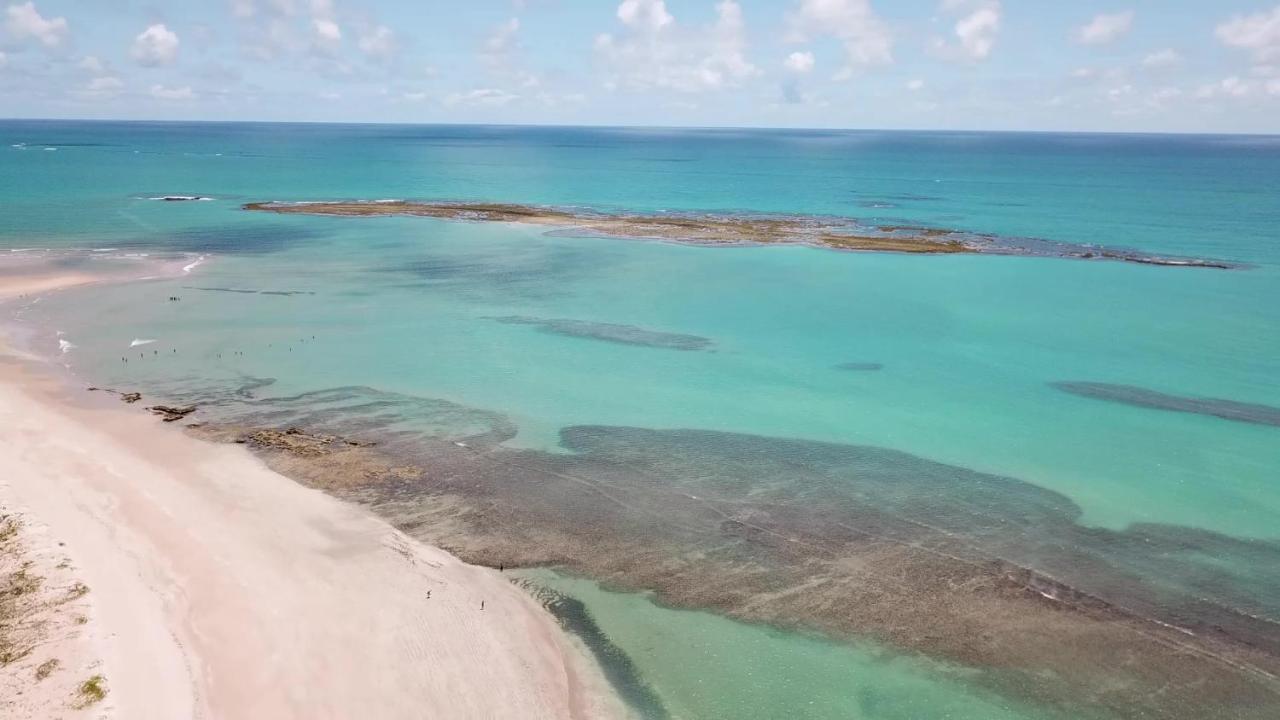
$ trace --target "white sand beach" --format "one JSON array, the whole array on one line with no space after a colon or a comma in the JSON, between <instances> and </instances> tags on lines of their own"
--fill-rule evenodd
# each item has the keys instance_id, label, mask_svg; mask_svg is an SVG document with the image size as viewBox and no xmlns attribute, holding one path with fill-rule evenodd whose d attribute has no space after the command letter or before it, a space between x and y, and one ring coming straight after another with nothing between
<instances>
[{"instance_id":1,"label":"white sand beach","mask_svg":"<svg viewBox=\"0 0 1280 720\"><path fill-rule=\"evenodd\" d=\"M468 565L439 549L416 542L368 513L274 473L241 447L199 441L137 409L73 389L31 364L8 356L0 358L0 514L14 520L28 572L43 577L33 649L0 669L0 716L7 718L119 718L126 720L193 718L597 718L623 714L596 667L538 603L496 571ZM86 277L0 278L0 299L87 281ZM96 701L83 693L82 684L97 675L106 694Z\"/></svg>"}]
</instances>

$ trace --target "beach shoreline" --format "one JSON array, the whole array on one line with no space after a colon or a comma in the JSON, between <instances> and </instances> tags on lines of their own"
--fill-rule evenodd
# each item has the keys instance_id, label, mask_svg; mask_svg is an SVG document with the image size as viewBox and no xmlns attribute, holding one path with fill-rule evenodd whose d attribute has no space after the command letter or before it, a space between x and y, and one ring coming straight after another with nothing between
<instances>
[{"instance_id":1,"label":"beach shoreline","mask_svg":"<svg viewBox=\"0 0 1280 720\"><path fill-rule=\"evenodd\" d=\"M29 572L66 571L49 589L76 588L61 622L35 627L30 652L0 668L6 717L234 718L421 717L424 713L452 717L596 718L626 714L594 664L536 600L497 571L463 563L449 553L406 536L370 513L275 473L242 447L204 442L117 403L77 391L54 373L7 349L0 360L0 478L0 504L6 517L17 521ZM81 273L0 277L0 301L98 280ZM39 680L35 670L58 660Z\"/></svg>"}]
</instances>

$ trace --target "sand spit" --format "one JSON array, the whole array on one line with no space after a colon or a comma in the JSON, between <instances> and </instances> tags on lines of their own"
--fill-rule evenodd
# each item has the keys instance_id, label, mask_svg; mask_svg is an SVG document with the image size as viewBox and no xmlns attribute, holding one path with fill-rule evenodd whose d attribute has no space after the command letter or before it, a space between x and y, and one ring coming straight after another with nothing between
<instances>
[{"instance_id":1,"label":"sand spit","mask_svg":"<svg viewBox=\"0 0 1280 720\"><path fill-rule=\"evenodd\" d=\"M1121 261L1153 265L1230 269L1238 266L1211 259L1167 257L1133 251L1031 240L1023 241L990 235L930 227L899 225L864 225L853 219L828 216L781 216L744 214L680 213L611 213L516 204L469 202L423 202L391 201L252 202L242 206L246 210L277 213L361 217L384 216L415 216L464 221L518 223L559 227L583 234L625 238L654 239L704 245L779 244L805 244L840 250L926 254L979 254L1028 255Z\"/></svg>"}]
</instances>

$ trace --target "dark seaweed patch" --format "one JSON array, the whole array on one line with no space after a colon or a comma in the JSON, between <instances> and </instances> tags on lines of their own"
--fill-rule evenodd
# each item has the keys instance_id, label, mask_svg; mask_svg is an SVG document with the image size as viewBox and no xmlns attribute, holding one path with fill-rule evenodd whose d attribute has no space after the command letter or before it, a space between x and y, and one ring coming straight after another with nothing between
<instances>
[{"instance_id":1,"label":"dark seaweed patch","mask_svg":"<svg viewBox=\"0 0 1280 720\"><path fill-rule=\"evenodd\" d=\"M1172 395L1136 386L1094 382L1063 381L1049 383L1052 387L1074 395L1145 408L1210 416L1233 421L1273 426L1280 426L1280 407L1235 401L1226 399Z\"/></svg>"},{"instance_id":2,"label":"dark seaweed patch","mask_svg":"<svg viewBox=\"0 0 1280 720\"><path fill-rule=\"evenodd\" d=\"M295 224L277 223L237 223L219 226L187 229L159 237L146 245L162 245L175 252L233 254L248 255L280 252L295 246L313 241L325 235L321 233Z\"/></svg>"},{"instance_id":3,"label":"dark seaweed patch","mask_svg":"<svg viewBox=\"0 0 1280 720\"><path fill-rule=\"evenodd\" d=\"M623 344L688 351L710 350L714 344L710 339L701 336L655 331L630 325L584 321L569 319L548 319L523 316L503 316L487 318L501 323L536 326L540 331L567 336Z\"/></svg>"},{"instance_id":4,"label":"dark seaweed patch","mask_svg":"<svg viewBox=\"0 0 1280 720\"><path fill-rule=\"evenodd\" d=\"M233 391L235 396L247 399L254 399L256 391L271 386L277 382L277 378L261 378L249 376L243 376L243 383Z\"/></svg>"},{"instance_id":5,"label":"dark seaweed patch","mask_svg":"<svg viewBox=\"0 0 1280 720\"><path fill-rule=\"evenodd\" d=\"M488 447L515 437L516 427L501 414L466 407L448 401L393 393L362 386L340 387L288 396L249 398L257 391L274 383L275 379L246 377L227 386L196 391L169 391L166 396L176 401L210 408L210 415L223 422L268 427L300 427L323 433L383 441L398 440L410 444L425 438L465 441L469 446Z\"/></svg>"},{"instance_id":6,"label":"dark seaweed patch","mask_svg":"<svg viewBox=\"0 0 1280 720\"><path fill-rule=\"evenodd\" d=\"M514 295L532 298L554 297L563 294L572 281L588 273L598 272L602 263L608 262L609 255L599 251L557 246L516 248L507 246L496 252L476 252L464 254L432 254L380 268L383 273L408 276L420 282L403 285L424 291L439 286L453 292L479 293L483 295L496 294L508 298Z\"/></svg>"},{"instance_id":7,"label":"dark seaweed patch","mask_svg":"<svg viewBox=\"0 0 1280 720\"><path fill-rule=\"evenodd\" d=\"M315 291L289 291L248 289L244 288L214 287L184 286L185 289L213 292L221 292L241 294L252 294L282 296L309 295L315 295Z\"/></svg>"},{"instance_id":8,"label":"dark seaweed patch","mask_svg":"<svg viewBox=\"0 0 1280 720\"><path fill-rule=\"evenodd\" d=\"M884 365L880 363L872 362L846 362L835 365L835 369L847 371L878 371L883 369Z\"/></svg>"},{"instance_id":9,"label":"dark seaweed patch","mask_svg":"<svg viewBox=\"0 0 1280 720\"><path fill-rule=\"evenodd\" d=\"M647 720L661 720L670 717L659 696L643 678L628 655L611 640L600 628L584 604L577 599L530 582L528 587L565 629L580 638L596 659L611 686L627 705Z\"/></svg>"}]
</instances>

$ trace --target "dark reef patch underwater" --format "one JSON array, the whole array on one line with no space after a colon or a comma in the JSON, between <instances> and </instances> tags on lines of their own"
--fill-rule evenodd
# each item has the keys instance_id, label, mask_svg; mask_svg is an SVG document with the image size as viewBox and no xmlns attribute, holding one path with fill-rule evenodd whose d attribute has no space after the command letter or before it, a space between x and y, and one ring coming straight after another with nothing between
<instances>
[{"instance_id":1,"label":"dark reef patch underwater","mask_svg":"<svg viewBox=\"0 0 1280 720\"><path fill-rule=\"evenodd\" d=\"M670 717L659 696L643 679L628 656L612 642L597 624L584 604L579 600L540 586L532 582L522 582L523 586L537 597L564 628L582 640L599 664L610 684L626 704L644 720L665 720Z\"/></svg>"},{"instance_id":2,"label":"dark reef patch underwater","mask_svg":"<svg viewBox=\"0 0 1280 720\"><path fill-rule=\"evenodd\" d=\"M710 431L601 426L568 426L561 431L562 453L504 447L517 428L502 414L360 387L346 387L288 397L246 399L246 387L266 388L267 381L250 379L210 391L164 393L176 401L200 404L205 425L194 431L215 440L248 442L261 430L298 427L356 441L330 443L303 453L260 443L256 448L274 468L316 487L364 504L415 536L450 549L468 561L492 565L556 567L624 589L653 589L659 602L676 607L713 609L735 619L849 639L868 638L903 652L924 654L967 666L979 687L1044 708L1046 718L1276 718L1280 712L1280 541L1240 539L1194 528L1148 524L1116 530L1080 525L1080 509L1066 497L1018 479L987 474L884 448Z\"/></svg>"},{"instance_id":3,"label":"dark reef patch underwater","mask_svg":"<svg viewBox=\"0 0 1280 720\"><path fill-rule=\"evenodd\" d=\"M879 371L885 367L882 363L872 362L858 362L846 362L835 365L835 369L844 371L863 372Z\"/></svg>"},{"instance_id":4,"label":"dark reef patch underwater","mask_svg":"<svg viewBox=\"0 0 1280 720\"><path fill-rule=\"evenodd\" d=\"M1049 383L1052 387L1074 395L1145 408L1204 415L1234 421L1280 427L1280 407L1224 399L1173 395L1135 386L1108 383L1071 381Z\"/></svg>"},{"instance_id":5,"label":"dark reef patch underwater","mask_svg":"<svg viewBox=\"0 0 1280 720\"><path fill-rule=\"evenodd\" d=\"M534 326L541 331L565 336L631 345L689 351L710 350L714 344L710 339L693 335L654 331L630 325L586 321L571 319L549 319L521 316L502 316L489 318L499 323Z\"/></svg>"}]
</instances>

